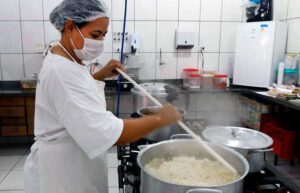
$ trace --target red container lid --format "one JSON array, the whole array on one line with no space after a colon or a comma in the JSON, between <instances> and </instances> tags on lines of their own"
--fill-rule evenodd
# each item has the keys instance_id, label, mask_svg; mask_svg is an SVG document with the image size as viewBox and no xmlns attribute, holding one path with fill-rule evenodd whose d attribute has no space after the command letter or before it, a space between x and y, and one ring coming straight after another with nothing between
<instances>
[{"instance_id":1,"label":"red container lid","mask_svg":"<svg viewBox=\"0 0 300 193\"><path fill-rule=\"evenodd\" d=\"M195 68L186 68L182 70L185 72L198 72L199 70Z\"/></svg>"},{"instance_id":2,"label":"red container lid","mask_svg":"<svg viewBox=\"0 0 300 193\"><path fill-rule=\"evenodd\" d=\"M190 74L189 77L201 77L201 75L199 74Z\"/></svg>"},{"instance_id":3,"label":"red container lid","mask_svg":"<svg viewBox=\"0 0 300 193\"><path fill-rule=\"evenodd\" d=\"M220 78L227 78L229 76L225 74L216 74L215 77Z\"/></svg>"}]
</instances>

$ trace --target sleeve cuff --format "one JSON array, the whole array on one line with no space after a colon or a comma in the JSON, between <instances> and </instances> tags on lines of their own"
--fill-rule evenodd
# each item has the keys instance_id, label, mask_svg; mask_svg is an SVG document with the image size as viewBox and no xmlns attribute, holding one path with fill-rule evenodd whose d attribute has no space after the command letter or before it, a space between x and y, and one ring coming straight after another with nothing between
<instances>
[{"instance_id":1,"label":"sleeve cuff","mask_svg":"<svg viewBox=\"0 0 300 193\"><path fill-rule=\"evenodd\" d=\"M98 149L88 154L88 156L90 159L94 159L101 155L101 154L105 152L111 147L115 144L120 137L123 131L124 125L124 123L122 119L118 119L117 121L116 119L116 127L114 128L118 128L113 133L115 134L110 138L109 142L104 145L103 145Z\"/></svg>"}]
</instances>

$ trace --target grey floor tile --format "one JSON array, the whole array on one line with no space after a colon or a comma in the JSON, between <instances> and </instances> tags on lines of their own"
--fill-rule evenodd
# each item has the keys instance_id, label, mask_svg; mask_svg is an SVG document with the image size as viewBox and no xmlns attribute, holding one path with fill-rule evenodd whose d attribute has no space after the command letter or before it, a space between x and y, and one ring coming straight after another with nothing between
<instances>
[{"instance_id":1,"label":"grey floor tile","mask_svg":"<svg viewBox=\"0 0 300 193\"><path fill-rule=\"evenodd\" d=\"M14 168L14 170L22 170L26 160L27 156L28 155L24 156L19 160Z\"/></svg>"},{"instance_id":2,"label":"grey floor tile","mask_svg":"<svg viewBox=\"0 0 300 193\"><path fill-rule=\"evenodd\" d=\"M117 188L109 188L109 193L119 193L119 189ZM1 192L0 191L0 193L1 193Z\"/></svg>"},{"instance_id":3,"label":"grey floor tile","mask_svg":"<svg viewBox=\"0 0 300 193\"><path fill-rule=\"evenodd\" d=\"M108 153L107 160L108 158L108 167L114 167L112 168L118 167L118 164L117 153Z\"/></svg>"},{"instance_id":4,"label":"grey floor tile","mask_svg":"<svg viewBox=\"0 0 300 193\"><path fill-rule=\"evenodd\" d=\"M0 171L0 182L1 182L5 179L3 178L7 178L6 177L9 172L10 171Z\"/></svg>"},{"instance_id":5,"label":"grey floor tile","mask_svg":"<svg viewBox=\"0 0 300 193\"><path fill-rule=\"evenodd\" d=\"M0 171L7 171L11 170L22 157L21 155L11 155L3 156L5 155L0 155Z\"/></svg>"},{"instance_id":6,"label":"grey floor tile","mask_svg":"<svg viewBox=\"0 0 300 193\"><path fill-rule=\"evenodd\" d=\"M108 153L117 153L117 148L118 147L115 146L111 147L108 151Z\"/></svg>"},{"instance_id":7,"label":"grey floor tile","mask_svg":"<svg viewBox=\"0 0 300 193\"><path fill-rule=\"evenodd\" d=\"M0 190L23 190L24 188L23 175L23 171L21 170L12 170L2 182L0 185Z\"/></svg>"},{"instance_id":8,"label":"grey floor tile","mask_svg":"<svg viewBox=\"0 0 300 193\"><path fill-rule=\"evenodd\" d=\"M118 175L117 168L108 168L108 181L109 187L118 187Z\"/></svg>"}]
</instances>

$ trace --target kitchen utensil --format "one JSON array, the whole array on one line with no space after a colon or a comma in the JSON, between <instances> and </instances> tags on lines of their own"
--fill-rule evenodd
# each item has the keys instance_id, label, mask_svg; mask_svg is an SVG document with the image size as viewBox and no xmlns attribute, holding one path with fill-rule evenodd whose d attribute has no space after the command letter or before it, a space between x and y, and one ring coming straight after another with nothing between
<instances>
[{"instance_id":1,"label":"kitchen utensil","mask_svg":"<svg viewBox=\"0 0 300 193\"><path fill-rule=\"evenodd\" d=\"M177 124L184 130L194 138L198 143L218 161L224 165L225 167L234 172L237 173L236 169L223 158L205 143L202 139L202 138L197 135L185 125L182 121L178 121ZM124 72L121 70L117 68L116 69L117 71L130 82L139 90L145 95L154 103L158 106L162 106L162 104L145 90L144 88L139 85L133 80Z\"/></svg>"},{"instance_id":2,"label":"kitchen utensil","mask_svg":"<svg viewBox=\"0 0 300 193\"><path fill-rule=\"evenodd\" d=\"M237 127L233 127L215 126L213 127L207 127L202 133L204 138L211 142L217 143L232 148L240 153L245 156L249 163L250 167L250 173L257 172L261 170L264 166L264 162L263 153L274 150L270 147L273 143L272 138L265 134L261 132L254 130L245 128Z\"/></svg>"},{"instance_id":3,"label":"kitchen utensil","mask_svg":"<svg viewBox=\"0 0 300 193\"><path fill-rule=\"evenodd\" d=\"M211 156L203 146L199 146L197 140L185 139L178 139L174 140L170 140L157 143L144 147L142 149L139 153L137 159L138 164L141 169L141 193L161 193L165 192L176 193L185 193L189 191L195 193L196 193L195 189L201 190L203 192L207 193L210 192L217 192L230 193L243 193L243 182L244 178L248 173L249 169L249 165L246 159L239 153L227 147L219 145L214 143L208 142L203 142L208 146L223 157L228 162L236 168L240 177L236 180L230 183L219 186L205 187L197 187L181 185L167 182L159 179L147 172L144 168L146 164L150 162L154 158L158 158L167 159L178 156L192 156L201 159L206 158L211 159ZM211 189L209 192L205 191L205 189Z\"/></svg>"}]
</instances>

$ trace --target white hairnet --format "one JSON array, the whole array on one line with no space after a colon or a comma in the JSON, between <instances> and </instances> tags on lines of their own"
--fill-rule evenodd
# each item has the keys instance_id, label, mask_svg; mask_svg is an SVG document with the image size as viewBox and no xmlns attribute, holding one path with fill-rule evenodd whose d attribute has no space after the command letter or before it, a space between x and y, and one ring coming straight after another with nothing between
<instances>
[{"instance_id":1,"label":"white hairnet","mask_svg":"<svg viewBox=\"0 0 300 193\"><path fill-rule=\"evenodd\" d=\"M64 29L64 25L66 21L66 20L70 19L74 21L76 23L82 23L92 21L96 19L104 17L108 17L108 11L107 7L103 1L99 0L65 0L55 8L50 14L50 19L51 23L55 26L55 28L61 31Z\"/></svg>"}]
</instances>

